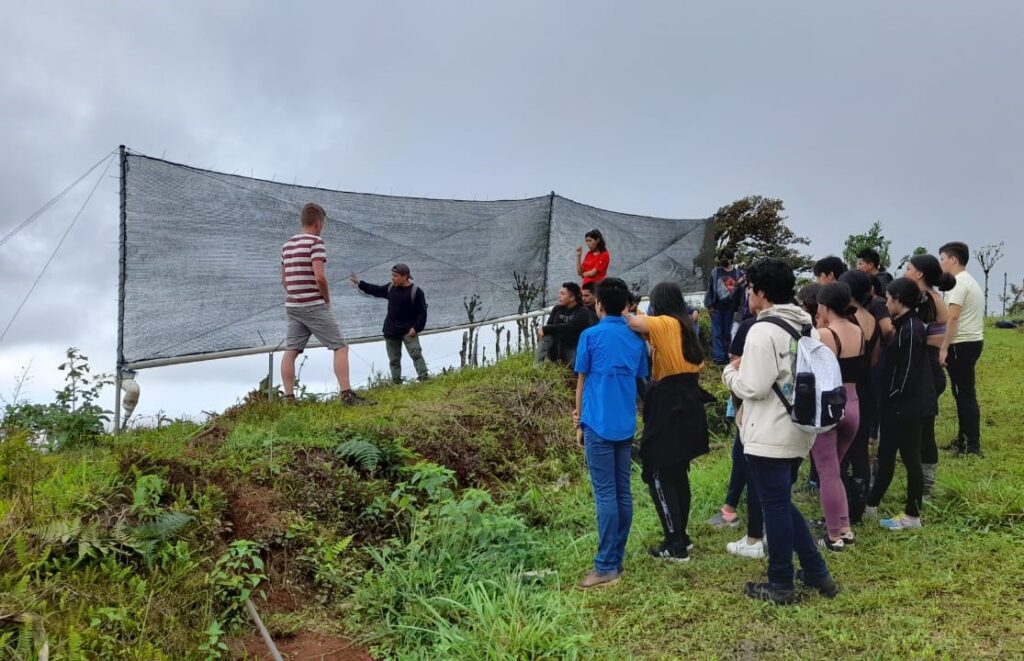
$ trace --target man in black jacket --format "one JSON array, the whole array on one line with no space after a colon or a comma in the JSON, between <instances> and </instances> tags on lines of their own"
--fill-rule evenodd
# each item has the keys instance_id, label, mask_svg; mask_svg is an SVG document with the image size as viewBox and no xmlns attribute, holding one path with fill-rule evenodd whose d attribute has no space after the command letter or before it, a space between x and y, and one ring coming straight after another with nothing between
<instances>
[{"instance_id":1,"label":"man in black jacket","mask_svg":"<svg viewBox=\"0 0 1024 661\"><path fill-rule=\"evenodd\" d=\"M418 336L425 326L427 319L427 306L423 291L411 281L411 273L407 264L399 263L393 266L391 273L391 283L387 285L375 285L362 281L352 272L349 277L354 286L368 295L388 299L388 309L383 326L383 334L390 363L391 378L394 383L402 383L401 366L401 354L403 343L413 362L419 378L422 382L428 378L427 366L424 360Z\"/></svg>"},{"instance_id":2,"label":"man in black jacket","mask_svg":"<svg viewBox=\"0 0 1024 661\"><path fill-rule=\"evenodd\" d=\"M559 293L558 303L552 310L545 325L537 330L539 340L536 353L536 365L546 360L557 361L571 366L575 364L575 355L580 334L591 325L589 313L583 305L580 286L573 282L564 282Z\"/></svg>"}]
</instances>

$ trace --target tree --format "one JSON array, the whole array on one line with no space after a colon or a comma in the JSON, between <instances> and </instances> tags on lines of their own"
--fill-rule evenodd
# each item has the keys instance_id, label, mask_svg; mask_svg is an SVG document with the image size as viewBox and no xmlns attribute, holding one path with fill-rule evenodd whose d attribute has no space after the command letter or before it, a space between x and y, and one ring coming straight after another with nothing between
<instances>
[{"instance_id":1,"label":"tree","mask_svg":"<svg viewBox=\"0 0 1024 661\"><path fill-rule=\"evenodd\" d=\"M857 254L865 249L874 249L880 254L880 261L879 268L883 270L890 266L890 250L891 241L882 234L882 227L879 221L875 221L866 234L853 234L848 237L844 245L843 257L850 269L857 269Z\"/></svg>"},{"instance_id":2,"label":"tree","mask_svg":"<svg viewBox=\"0 0 1024 661\"><path fill-rule=\"evenodd\" d=\"M977 260L982 269L984 276L984 295L985 299L984 316L988 318L989 278L990 272L995 265L1003 256L1004 242L997 243L983 246L977 250L976 255Z\"/></svg>"},{"instance_id":3,"label":"tree","mask_svg":"<svg viewBox=\"0 0 1024 661\"><path fill-rule=\"evenodd\" d=\"M904 255L897 266L897 270L902 269L910 260L913 257L921 255L928 254L928 248L921 246L917 246L911 254Z\"/></svg>"},{"instance_id":4,"label":"tree","mask_svg":"<svg viewBox=\"0 0 1024 661\"><path fill-rule=\"evenodd\" d=\"M808 270L813 264L813 259L808 255L802 253L792 246L810 244L809 239L798 236L784 224L787 217L781 214L784 209L782 200L754 195L746 197L720 208L714 215L716 253L727 248L735 251L736 263L744 264L763 257L774 257L783 259L796 271ZM706 262L714 260L712 255Z\"/></svg>"}]
</instances>

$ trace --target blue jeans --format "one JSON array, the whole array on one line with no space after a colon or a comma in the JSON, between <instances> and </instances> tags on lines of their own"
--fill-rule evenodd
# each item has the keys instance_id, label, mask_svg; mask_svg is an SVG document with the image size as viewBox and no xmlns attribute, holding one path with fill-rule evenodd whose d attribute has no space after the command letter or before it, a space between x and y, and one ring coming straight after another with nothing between
<instances>
[{"instance_id":1,"label":"blue jeans","mask_svg":"<svg viewBox=\"0 0 1024 661\"><path fill-rule=\"evenodd\" d=\"M728 351L731 341L731 337L734 314L734 310L728 309L723 310L717 309L712 309L710 313L712 325L713 355L714 361L722 363L728 361Z\"/></svg>"},{"instance_id":2,"label":"blue jeans","mask_svg":"<svg viewBox=\"0 0 1024 661\"><path fill-rule=\"evenodd\" d=\"M631 457L631 439L613 442L603 439L591 429L584 427L585 450L596 506L598 534L598 549L593 562L597 572L604 573L621 570L632 519L632 499L630 487Z\"/></svg>"},{"instance_id":3,"label":"blue jeans","mask_svg":"<svg viewBox=\"0 0 1024 661\"><path fill-rule=\"evenodd\" d=\"M748 490L755 492L761 504L767 541L768 563L768 582L774 589L785 590L794 588L794 570L792 557L795 552L809 581L818 582L830 577L830 573L811 535L806 520L791 501L792 471L799 459L777 459L746 455L748 475Z\"/></svg>"}]
</instances>

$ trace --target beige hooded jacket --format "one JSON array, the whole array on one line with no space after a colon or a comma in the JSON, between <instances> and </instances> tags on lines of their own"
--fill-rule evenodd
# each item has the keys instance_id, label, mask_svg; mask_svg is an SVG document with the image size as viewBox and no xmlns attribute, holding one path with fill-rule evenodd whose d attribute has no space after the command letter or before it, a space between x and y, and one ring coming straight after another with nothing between
<instances>
[{"instance_id":1,"label":"beige hooded jacket","mask_svg":"<svg viewBox=\"0 0 1024 661\"><path fill-rule=\"evenodd\" d=\"M771 323L755 323L750 329L745 342L740 369L728 365L723 372L723 381L733 394L743 402L736 415L745 454L770 458L794 458L807 456L815 435L801 431L792 422L784 406L772 388L776 382L787 396L791 396L794 385L793 371L796 360L796 341L784 330ZM796 305L777 304L757 315L759 320L772 316L783 319L797 330L813 322L808 313ZM818 338L818 330L812 330L812 337Z\"/></svg>"}]
</instances>

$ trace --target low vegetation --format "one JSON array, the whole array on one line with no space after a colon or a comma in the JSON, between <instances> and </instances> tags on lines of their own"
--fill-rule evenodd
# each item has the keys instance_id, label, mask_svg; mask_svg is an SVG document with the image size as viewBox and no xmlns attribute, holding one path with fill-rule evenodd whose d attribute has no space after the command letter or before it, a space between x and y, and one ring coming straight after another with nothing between
<instances>
[{"instance_id":1,"label":"low vegetation","mask_svg":"<svg viewBox=\"0 0 1024 661\"><path fill-rule=\"evenodd\" d=\"M441 377L429 383L374 390L377 407L347 408L335 402L266 403L257 396L204 425L177 422L112 438L83 422L57 427L54 418L100 416L103 412L69 404L5 411L0 446L0 648L8 658L32 658L47 648L51 659L215 659L247 655L233 640L252 631L243 605L251 598L277 640L307 633L344 635L379 658L446 659L606 658L1014 658L1024 655L1024 486L1024 451L1017 426L1024 334L994 330L989 333L980 371L985 459L954 459L943 453L936 497L926 505L924 530L895 535L865 524L854 549L827 558L844 592L834 601L816 597L787 610L743 598L741 585L763 575L764 563L727 556L723 545L743 532L712 530L702 523L720 504L729 465L729 432L720 410L711 411L716 447L690 471L695 494L690 532L697 546L688 565L661 564L644 553L661 531L638 472L633 473L636 515L622 583L592 594L572 587L590 563L596 542L589 480L570 426L571 392L565 373L553 367L535 370L523 356ZM938 430L952 438L955 416L947 393ZM896 480L882 510L897 512L903 483ZM803 496L800 507L817 517L817 500ZM724 397L711 370L706 384Z\"/></svg>"}]
</instances>

